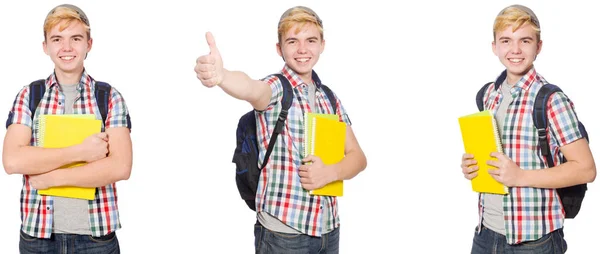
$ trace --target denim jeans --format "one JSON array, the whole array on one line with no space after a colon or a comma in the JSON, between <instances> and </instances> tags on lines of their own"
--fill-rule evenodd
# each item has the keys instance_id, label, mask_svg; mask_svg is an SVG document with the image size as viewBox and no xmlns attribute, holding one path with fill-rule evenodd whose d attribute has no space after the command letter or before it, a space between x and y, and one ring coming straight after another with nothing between
<instances>
[{"instance_id":1,"label":"denim jeans","mask_svg":"<svg viewBox=\"0 0 600 254\"><path fill-rule=\"evenodd\" d=\"M319 237L316 237L303 234L289 234L271 231L267 229L257 222L254 229L255 241L255 250L257 254L330 254L339 254L339 227L332 231Z\"/></svg>"},{"instance_id":2,"label":"denim jeans","mask_svg":"<svg viewBox=\"0 0 600 254\"><path fill-rule=\"evenodd\" d=\"M19 249L21 254L119 254L120 250L118 240L115 231L109 234L101 237L93 237L89 235L59 234L52 234L51 238L47 239L37 238L28 235L21 231L20 236Z\"/></svg>"},{"instance_id":3,"label":"denim jeans","mask_svg":"<svg viewBox=\"0 0 600 254\"><path fill-rule=\"evenodd\" d=\"M563 228L558 229L545 235L541 238L537 240L524 242L514 245L507 244L505 236L483 226L480 233L475 232L471 253L474 254L562 254L566 252L567 248L567 244L564 238Z\"/></svg>"}]
</instances>

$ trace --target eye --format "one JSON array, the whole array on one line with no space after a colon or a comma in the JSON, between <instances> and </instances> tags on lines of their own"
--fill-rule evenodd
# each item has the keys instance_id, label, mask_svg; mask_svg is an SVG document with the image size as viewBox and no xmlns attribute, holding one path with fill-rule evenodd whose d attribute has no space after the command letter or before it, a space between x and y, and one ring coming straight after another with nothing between
<instances>
[{"instance_id":1,"label":"eye","mask_svg":"<svg viewBox=\"0 0 600 254\"><path fill-rule=\"evenodd\" d=\"M50 41L54 42L58 42L61 40L59 38L55 38Z\"/></svg>"},{"instance_id":2,"label":"eye","mask_svg":"<svg viewBox=\"0 0 600 254\"><path fill-rule=\"evenodd\" d=\"M318 41L315 39L310 39L309 42L311 43L315 43Z\"/></svg>"},{"instance_id":3,"label":"eye","mask_svg":"<svg viewBox=\"0 0 600 254\"><path fill-rule=\"evenodd\" d=\"M509 41L505 39L506 40L501 40L500 42L504 44L508 43Z\"/></svg>"}]
</instances>

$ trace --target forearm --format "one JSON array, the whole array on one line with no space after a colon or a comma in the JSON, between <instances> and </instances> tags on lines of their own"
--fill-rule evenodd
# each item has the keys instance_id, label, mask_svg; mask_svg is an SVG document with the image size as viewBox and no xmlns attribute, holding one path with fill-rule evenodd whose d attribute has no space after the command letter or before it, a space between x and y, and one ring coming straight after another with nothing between
<instances>
[{"instance_id":1,"label":"forearm","mask_svg":"<svg viewBox=\"0 0 600 254\"><path fill-rule=\"evenodd\" d=\"M224 70L223 82L219 85L226 93L235 98L249 102L255 109L263 109L265 102L268 103L271 95L269 86L264 82L251 79L246 73L239 71L232 71Z\"/></svg>"},{"instance_id":2,"label":"forearm","mask_svg":"<svg viewBox=\"0 0 600 254\"><path fill-rule=\"evenodd\" d=\"M334 180L347 180L351 179L357 175L366 168L367 163L366 158L362 150L358 149L347 154L345 156L341 161L335 164L331 165L336 176Z\"/></svg>"},{"instance_id":3,"label":"forearm","mask_svg":"<svg viewBox=\"0 0 600 254\"><path fill-rule=\"evenodd\" d=\"M15 148L4 150L3 160L4 168L8 174L22 174L24 175L39 174L51 171L67 164L79 161L77 150L75 146L64 148L44 148L26 145L15 147Z\"/></svg>"},{"instance_id":4,"label":"forearm","mask_svg":"<svg viewBox=\"0 0 600 254\"><path fill-rule=\"evenodd\" d=\"M109 157L111 156L77 167L56 170L51 173L55 173L54 180L55 178L54 186L65 186L88 187L101 187L123 180L129 179L131 168L131 162L125 162L115 157Z\"/></svg>"},{"instance_id":5,"label":"forearm","mask_svg":"<svg viewBox=\"0 0 600 254\"><path fill-rule=\"evenodd\" d=\"M574 161L570 161L551 168L535 170L524 170L522 180L521 186L524 186L540 188L561 188L586 183L593 182L596 175L596 169L594 163L582 163Z\"/></svg>"}]
</instances>

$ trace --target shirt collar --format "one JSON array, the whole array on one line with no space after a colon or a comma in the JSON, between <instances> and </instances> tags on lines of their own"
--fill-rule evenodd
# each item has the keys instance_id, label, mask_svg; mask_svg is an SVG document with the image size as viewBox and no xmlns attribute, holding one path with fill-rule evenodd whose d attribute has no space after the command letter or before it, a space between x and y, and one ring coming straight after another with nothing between
<instances>
[{"instance_id":1,"label":"shirt collar","mask_svg":"<svg viewBox=\"0 0 600 254\"><path fill-rule=\"evenodd\" d=\"M533 83L540 80L534 67L532 67L527 73L520 78L511 90L515 89L519 89L526 90L530 88ZM507 70L504 70L496 80L495 83L495 89L498 90L506 78L507 74Z\"/></svg>"},{"instance_id":2,"label":"shirt collar","mask_svg":"<svg viewBox=\"0 0 600 254\"><path fill-rule=\"evenodd\" d=\"M290 79L290 83L294 89L297 86L305 83L295 71L291 69L288 65L285 65L282 70L281 72L289 81ZM317 89L320 89L321 85L321 81L317 74L313 69L312 71L312 80L314 84L315 84Z\"/></svg>"},{"instance_id":3,"label":"shirt collar","mask_svg":"<svg viewBox=\"0 0 600 254\"><path fill-rule=\"evenodd\" d=\"M84 69L78 85L77 86L77 91L82 91L86 86L90 88L93 80L92 77L88 75L85 69ZM46 81L46 88L50 88L54 86L59 86L55 71L48 78Z\"/></svg>"}]
</instances>

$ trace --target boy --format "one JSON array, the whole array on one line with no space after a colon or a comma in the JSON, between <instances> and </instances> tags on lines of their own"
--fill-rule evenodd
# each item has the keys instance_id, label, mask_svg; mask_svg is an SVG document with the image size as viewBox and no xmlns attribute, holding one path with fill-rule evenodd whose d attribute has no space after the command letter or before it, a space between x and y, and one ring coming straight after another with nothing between
<instances>
[{"instance_id":1,"label":"boy","mask_svg":"<svg viewBox=\"0 0 600 254\"><path fill-rule=\"evenodd\" d=\"M3 165L7 174L23 174L23 187L21 193L21 213L22 223L19 247L21 253L115 253L119 253L119 245L115 231L121 227L117 207L116 181L129 179L132 163L132 147L130 137L130 119L124 99L115 88L111 88L108 97L108 109L103 128L104 132L89 136L83 143L69 147L52 149L39 147L39 131L37 124L40 115L49 114L95 114L96 119L102 119L94 93L96 81L85 72L84 60L91 49L92 43L88 18L82 10L75 6L66 4L57 6L50 11L45 20L43 49L54 63L54 72L40 84L45 87L45 92L36 108L29 108L30 94L33 90L28 86L23 87L16 97L6 123L7 129L4 142ZM96 187L96 195L94 200L89 200L39 195L37 191L58 186ZM56 170L64 165L82 161L88 163L78 167Z\"/></svg>"},{"instance_id":2,"label":"boy","mask_svg":"<svg viewBox=\"0 0 600 254\"><path fill-rule=\"evenodd\" d=\"M262 172L257 190L256 200L257 222L255 226L255 247L257 253L339 253L339 219L337 209L337 198L328 196L311 196L309 190L317 189L333 181L350 179L366 168L366 158L352 130L350 121L340 101L336 96L337 105L336 112L340 120L348 124L346 137L345 158L335 165L324 165L318 157L311 155L304 157L300 149L303 138L300 131L304 125L304 112L331 113L333 109L321 87L321 83L313 68L325 46L322 22L315 12L308 8L299 6L287 10L279 20L277 51L286 64L280 72L288 79L294 90L294 100L288 114L283 130L276 143L270 158L264 158L269 140L281 108L280 102L283 95L282 83L276 76L271 75L260 81L250 79L245 73L224 70L221 57L211 34L207 33L207 41L210 48L210 54L199 57L195 69L197 76L206 87L218 86L234 98L248 101L257 112L256 117L260 155L259 164L268 159L268 164ZM303 164L311 161L311 165Z\"/></svg>"},{"instance_id":3,"label":"boy","mask_svg":"<svg viewBox=\"0 0 600 254\"><path fill-rule=\"evenodd\" d=\"M493 178L510 188L508 195L480 194L479 201L479 221L473 242L472 253L514 253L518 252L539 253L564 253L567 248L562 229L565 215L556 189L591 182L595 179L596 173L595 164L587 142L576 125L578 121L573 104L562 92L553 93L549 99L547 116L549 120L548 126L551 134L549 140L552 156L557 161L561 153L569 161L549 168L544 157L538 151L537 131L534 127L532 115L534 98L542 86L548 83L534 68L533 63L542 48L542 41L540 37L540 24L536 16L529 8L519 5L512 5L502 10L496 18L494 25L494 38L492 49L506 69L484 93L484 107L494 113L502 139L504 154L496 152L490 154L498 160L491 160L486 163L498 169L489 171ZM464 177L469 180L477 176L476 158L469 154L463 154L461 166Z\"/></svg>"}]
</instances>

